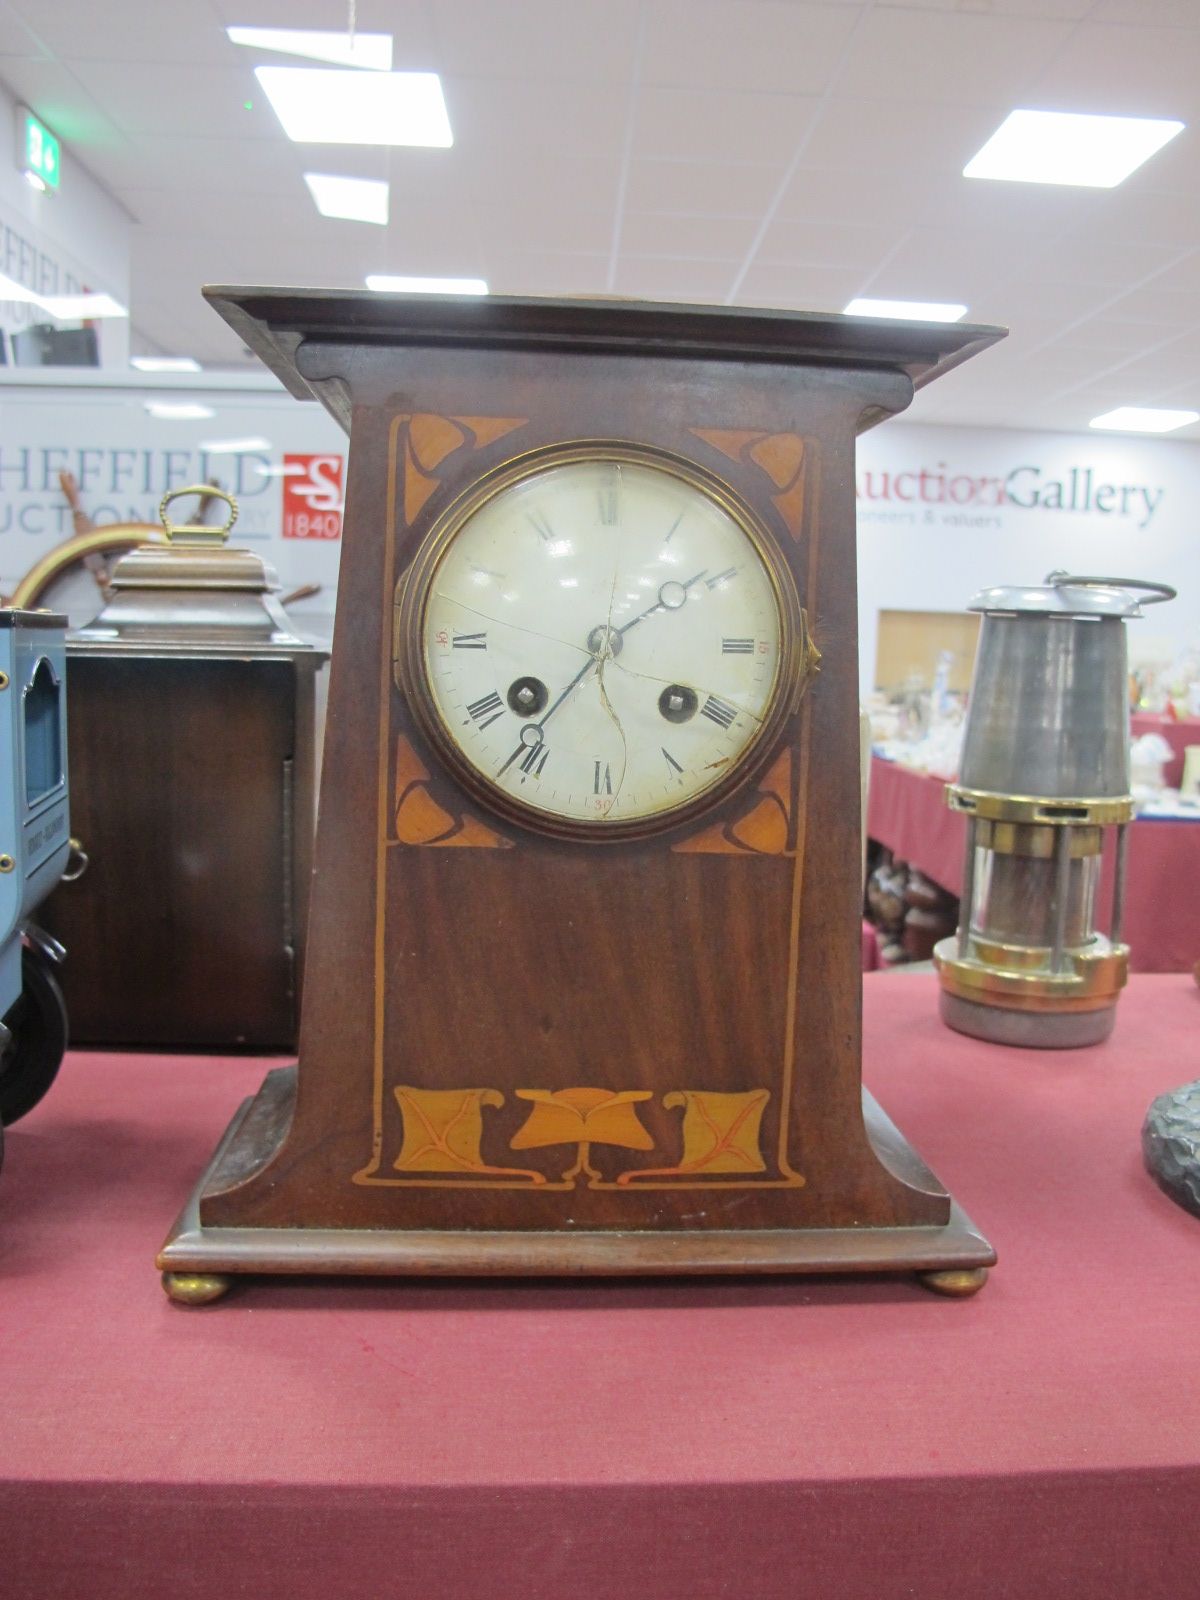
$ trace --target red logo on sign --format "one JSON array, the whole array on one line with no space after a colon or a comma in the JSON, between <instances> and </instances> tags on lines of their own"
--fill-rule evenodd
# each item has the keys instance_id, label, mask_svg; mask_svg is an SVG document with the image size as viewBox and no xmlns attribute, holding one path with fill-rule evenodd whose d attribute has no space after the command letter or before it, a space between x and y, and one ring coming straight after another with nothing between
<instances>
[{"instance_id":1,"label":"red logo on sign","mask_svg":"<svg viewBox=\"0 0 1200 1600\"><path fill-rule=\"evenodd\" d=\"M283 515L282 534L285 539L307 539L336 540L340 538L343 503L344 457L334 454L286 454L283 459Z\"/></svg>"}]
</instances>

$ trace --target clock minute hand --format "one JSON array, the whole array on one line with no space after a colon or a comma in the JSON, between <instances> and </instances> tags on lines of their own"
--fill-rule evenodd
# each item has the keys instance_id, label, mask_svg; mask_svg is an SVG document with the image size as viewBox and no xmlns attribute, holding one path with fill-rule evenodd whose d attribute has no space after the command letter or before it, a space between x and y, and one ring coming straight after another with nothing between
<instances>
[{"instance_id":1,"label":"clock minute hand","mask_svg":"<svg viewBox=\"0 0 1200 1600\"><path fill-rule=\"evenodd\" d=\"M676 580L669 580L660 587L658 598L652 606L615 631L617 635L622 635L648 616L660 610L673 610L681 608L686 601L689 589L706 575L708 569L703 569L685 582L681 583Z\"/></svg>"}]
</instances>

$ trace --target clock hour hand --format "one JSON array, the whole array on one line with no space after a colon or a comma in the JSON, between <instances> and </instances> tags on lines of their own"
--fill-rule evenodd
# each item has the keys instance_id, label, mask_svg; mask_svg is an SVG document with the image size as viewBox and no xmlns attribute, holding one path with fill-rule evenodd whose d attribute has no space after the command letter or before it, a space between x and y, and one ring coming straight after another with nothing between
<instances>
[{"instance_id":1,"label":"clock hour hand","mask_svg":"<svg viewBox=\"0 0 1200 1600\"><path fill-rule=\"evenodd\" d=\"M522 758L522 765L527 771L531 769L527 764L531 755L543 742L545 724L581 681L597 665L595 656L590 655L585 664L544 713L538 721L527 723L522 729L519 744L499 769L498 775L502 775L518 758ZM540 765L536 770L540 773Z\"/></svg>"},{"instance_id":2,"label":"clock hour hand","mask_svg":"<svg viewBox=\"0 0 1200 1600\"><path fill-rule=\"evenodd\" d=\"M650 615L658 611L679 609L686 601L691 587L706 575L707 569L703 570L684 582L669 579L659 588L657 602L613 632L621 636Z\"/></svg>"}]
</instances>

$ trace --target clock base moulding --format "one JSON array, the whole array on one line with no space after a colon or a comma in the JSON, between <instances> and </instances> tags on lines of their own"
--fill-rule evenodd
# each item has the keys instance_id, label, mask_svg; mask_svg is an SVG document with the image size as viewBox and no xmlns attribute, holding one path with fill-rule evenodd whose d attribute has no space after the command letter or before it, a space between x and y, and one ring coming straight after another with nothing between
<instances>
[{"instance_id":1,"label":"clock base moulding","mask_svg":"<svg viewBox=\"0 0 1200 1600\"><path fill-rule=\"evenodd\" d=\"M617 1228L584 1232L346 1228L201 1226L200 1202L267 1165L282 1145L296 1094L295 1068L272 1071L255 1097L244 1100L157 1258L165 1292L175 1304L206 1305L224 1296L237 1276L286 1274L354 1276L625 1276L669 1274L832 1274L915 1273L930 1290L956 1298L974 1294L984 1283L996 1252L949 1196L949 1219L942 1225L892 1228L832 1228L623 1231ZM863 1090L863 1119L868 1138L878 1158L907 1182L941 1197L946 1193L868 1091Z\"/></svg>"}]
</instances>

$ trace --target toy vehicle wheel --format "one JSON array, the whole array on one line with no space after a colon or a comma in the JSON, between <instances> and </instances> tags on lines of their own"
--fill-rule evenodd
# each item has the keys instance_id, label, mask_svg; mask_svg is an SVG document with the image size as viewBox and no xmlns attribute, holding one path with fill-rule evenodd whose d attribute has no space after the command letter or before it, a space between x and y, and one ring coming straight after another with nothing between
<instances>
[{"instance_id":1,"label":"toy vehicle wheel","mask_svg":"<svg viewBox=\"0 0 1200 1600\"><path fill-rule=\"evenodd\" d=\"M8 1126L26 1114L43 1098L57 1074L67 1043L67 1012L62 992L44 957L26 948L22 953L23 994L4 1019L12 1037L0 1058L0 1123Z\"/></svg>"}]
</instances>

